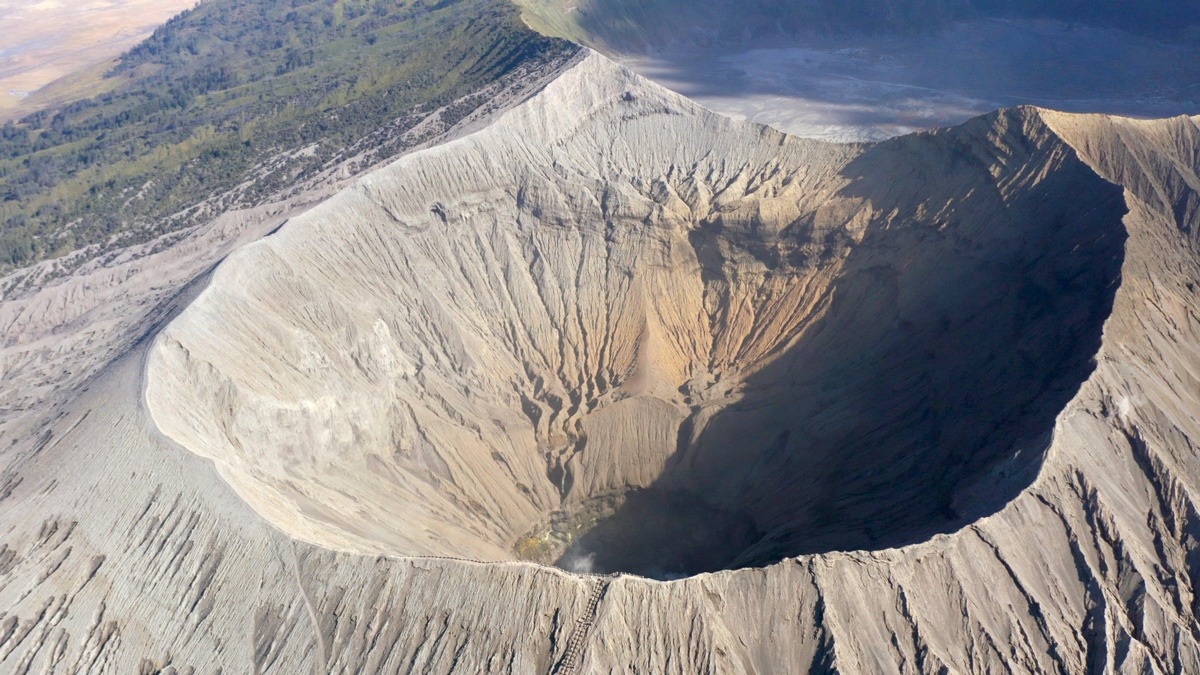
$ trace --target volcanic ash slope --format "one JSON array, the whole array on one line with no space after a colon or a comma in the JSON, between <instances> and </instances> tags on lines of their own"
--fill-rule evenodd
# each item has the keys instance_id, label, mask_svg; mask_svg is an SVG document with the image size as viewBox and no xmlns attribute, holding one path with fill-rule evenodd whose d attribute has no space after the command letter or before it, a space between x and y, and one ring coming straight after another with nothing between
<instances>
[{"instance_id":1,"label":"volcanic ash slope","mask_svg":"<svg viewBox=\"0 0 1200 675\"><path fill-rule=\"evenodd\" d=\"M289 536L344 552L324 552L249 522L208 473L145 430L137 414L84 415L7 492L25 515L55 511L39 531L9 523L0 562L0 596L12 610L0 623L0 663L74 658L79 629L112 664L139 658L205 668L500 672L983 672L1197 671L1199 538L1196 503L1200 351L1197 247L1200 129L1192 119L1141 122L1057 115L1031 109L1003 111L952 129L866 146L822 145L716 117L592 55L483 132L400 160L229 258L207 289L160 334L147 357L145 400L162 432L213 463L249 505ZM388 559L416 554L508 562L520 558L683 580L573 577L527 564ZM53 453L116 468L86 474L98 497L48 498L84 479L49 469ZM124 462L187 466L189 480L146 477L130 488ZM61 553L101 562L60 599ZM37 593L16 598L16 580L38 573ZM128 390L129 366L104 376ZM146 609L139 597L186 599ZM111 624L121 640L94 638Z\"/></svg>"}]
</instances>

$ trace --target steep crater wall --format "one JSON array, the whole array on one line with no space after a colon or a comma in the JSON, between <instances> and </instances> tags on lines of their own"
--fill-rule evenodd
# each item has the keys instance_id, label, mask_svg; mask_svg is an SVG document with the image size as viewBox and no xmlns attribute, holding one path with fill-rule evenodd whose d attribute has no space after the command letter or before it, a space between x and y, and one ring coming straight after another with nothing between
<instances>
[{"instance_id":1,"label":"steep crater wall","mask_svg":"<svg viewBox=\"0 0 1200 675\"><path fill-rule=\"evenodd\" d=\"M1030 109L1002 112L953 129L871 146L840 146L800 140L712 115L593 56L483 133L400 160L228 260L201 297L161 334L150 358L146 401L163 431L194 452L210 457L249 504L289 533L329 546L389 554L537 560L579 570L632 572L664 578L773 562L802 552L895 546L954 528L1001 507L1033 479L1057 416L1089 374L1119 279L1123 241L1121 192L1084 167Z\"/></svg>"}]
</instances>

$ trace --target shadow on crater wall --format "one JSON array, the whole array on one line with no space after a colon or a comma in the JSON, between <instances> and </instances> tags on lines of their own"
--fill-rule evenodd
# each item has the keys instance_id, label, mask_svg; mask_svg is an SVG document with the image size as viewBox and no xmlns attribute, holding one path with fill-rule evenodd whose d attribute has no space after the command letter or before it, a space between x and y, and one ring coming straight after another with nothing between
<instances>
[{"instance_id":1,"label":"shadow on crater wall","mask_svg":"<svg viewBox=\"0 0 1200 675\"><path fill-rule=\"evenodd\" d=\"M896 216L873 221L834 286L825 315L796 344L746 380L742 397L692 433L685 422L680 447L655 485L631 494L616 513L577 539L559 561L560 566L670 578L723 569L771 564L787 557L838 550L891 548L948 532L1002 508L1035 479L1057 417L1090 374L1119 281L1125 237L1123 193L1073 158L1051 157L1055 141L1040 149L1015 136L1011 171L992 181L978 152L989 118L948 133L901 138L872 148L846 169L853 182L843 196L870 198L877 213ZM1053 168L1039 183L1019 184L1038 173L1038 162ZM1011 181L1007 200L995 186Z\"/></svg>"}]
</instances>

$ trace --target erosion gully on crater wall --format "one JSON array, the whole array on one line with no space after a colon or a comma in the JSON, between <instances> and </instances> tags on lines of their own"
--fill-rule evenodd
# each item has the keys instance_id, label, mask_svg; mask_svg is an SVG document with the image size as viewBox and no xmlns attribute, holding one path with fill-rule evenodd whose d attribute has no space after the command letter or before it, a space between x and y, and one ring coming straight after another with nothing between
<instances>
[{"instance_id":1,"label":"erosion gully on crater wall","mask_svg":"<svg viewBox=\"0 0 1200 675\"><path fill-rule=\"evenodd\" d=\"M869 166L878 178L855 180L844 195L878 199L894 176L925 174L918 194L892 194L893 204L880 204L888 220L872 223L835 284L826 313L804 337L744 383L742 399L717 414L700 430L683 425L678 450L653 486L625 494L620 507L582 534L556 562L563 567L600 573L626 572L663 580L731 568L767 565L798 554L896 547L956 529L999 509L1035 479L1058 415L1090 374L1119 281L1125 239L1122 194L1072 157L1040 183L1002 202L993 194L956 195L956 172L976 170L964 155L949 165L904 161L887 145L868 152L846 170ZM921 207L926 204L954 204L940 227ZM954 213L972 214L961 222Z\"/></svg>"}]
</instances>

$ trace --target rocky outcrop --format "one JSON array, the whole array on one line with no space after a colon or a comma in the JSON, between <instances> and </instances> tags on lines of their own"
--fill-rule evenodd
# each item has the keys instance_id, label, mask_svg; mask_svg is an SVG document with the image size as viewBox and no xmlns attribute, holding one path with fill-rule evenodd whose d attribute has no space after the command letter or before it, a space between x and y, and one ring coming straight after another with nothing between
<instances>
[{"instance_id":1,"label":"rocky outcrop","mask_svg":"<svg viewBox=\"0 0 1200 675\"><path fill-rule=\"evenodd\" d=\"M1200 668L1195 581L1198 394L1196 202L1200 189L1200 125L1189 119L1145 122L1006 110L959 127L870 146L827 146L720 119L592 55L486 131L402 159L232 256L170 326L90 381L89 388L40 430L14 439L27 459L0 478L0 664L9 669L378 672L1190 672ZM721 569L665 583L627 574L601 580L515 560L521 553L661 576Z\"/></svg>"}]
</instances>

